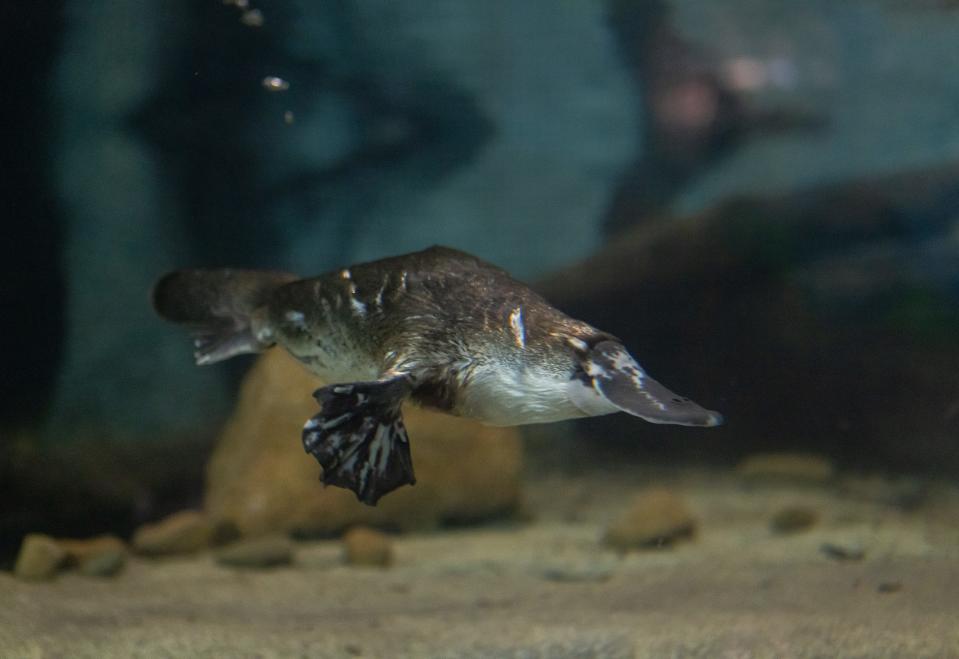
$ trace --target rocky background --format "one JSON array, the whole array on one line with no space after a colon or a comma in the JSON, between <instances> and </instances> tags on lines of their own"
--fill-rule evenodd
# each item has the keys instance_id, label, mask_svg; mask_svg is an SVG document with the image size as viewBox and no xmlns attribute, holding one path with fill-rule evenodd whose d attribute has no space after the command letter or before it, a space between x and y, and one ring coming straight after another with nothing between
<instances>
[{"instance_id":1,"label":"rocky background","mask_svg":"<svg viewBox=\"0 0 959 659\"><path fill-rule=\"evenodd\" d=\"M2 184L9 196L0 293L5 322L0 385L0 552L10 564L28 531L80 538L108 530L128 537L135 527L188 507L205 516L175 520L205 544L246 533L338 534L349 522L318 527L340 503L319 491L306 465L241 448L279 442L289 414L301 420L310 382L275 355L257 364L241 391L238 383L252 361L196 370L185 336L154 319L145 300L151 282L166 269L186 265L270 266L311 274L347 263L444 243L476 253L537 284L560 308L621 336L656 378L728 416L728 426L708 434L641 424L621 416L527 430L526 473L518 435L423 415L421 433L461 438L422 447L446 482L408 494L387 517L359 521L401 529L474 520L519 510L522 476L610 462L735 463L752 451L814 451L840 467L954 476L959 472L959 119L959 83L948 63L959 61L959 11L950 2L739 0L719 6L693 0L314 2L90 2L46 0L0 8L1 49L10 66ZM499 465L482 473L450 471L466 452ZM315 509L291 512L282 497L306 498Z\"/></svg>"}]
</instances>

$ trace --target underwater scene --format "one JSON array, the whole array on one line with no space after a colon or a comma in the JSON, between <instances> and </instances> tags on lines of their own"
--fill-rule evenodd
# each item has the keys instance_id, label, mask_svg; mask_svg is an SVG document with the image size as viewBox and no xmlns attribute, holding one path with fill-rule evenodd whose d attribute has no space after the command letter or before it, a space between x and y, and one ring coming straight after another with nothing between
<instances>
[{"instance_id":1,"label":"underwater scene","mask_svg":"<svg viewBox=\"0 0 959 659\"><path fill-rule=\"evenodd\" d=\"M2 178L8 200L0 304L5 322L0 383L0 657L549 658L959 657L959 1L902 0L13 0L0 9L1 49L8 64Z\"/></svg>"}]
</instances>

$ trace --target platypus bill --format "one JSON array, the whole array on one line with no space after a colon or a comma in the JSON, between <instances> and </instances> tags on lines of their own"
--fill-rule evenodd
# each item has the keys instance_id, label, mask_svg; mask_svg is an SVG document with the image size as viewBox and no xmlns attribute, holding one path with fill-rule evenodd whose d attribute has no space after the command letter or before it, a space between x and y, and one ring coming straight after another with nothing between
<instances>
[{"instance_id":1,"label":"platypus bill","mask_svg":"<svg viewBox=\"0 0 959 659\"><path fill-rule=\"evenodd\" d=\"M623 411L655 423L716 427L723 417L677 395L649 377L615 337L563 314L505 271L468 254L445 247L433 247L423 251L362 264L305 280L287 273L227 269L175 271L161 278L153 289L153 305L161 317L193 330L197 365L211 364L243 353L259 353L278 343L329 385L313 392L321 411L304 424L303 445L322 464L322 482L351 489L362 502L372 505L395 488L416 482L400 405L406 400L492 425L515 425L554 421Z\"/></svg>"}]
</instances>

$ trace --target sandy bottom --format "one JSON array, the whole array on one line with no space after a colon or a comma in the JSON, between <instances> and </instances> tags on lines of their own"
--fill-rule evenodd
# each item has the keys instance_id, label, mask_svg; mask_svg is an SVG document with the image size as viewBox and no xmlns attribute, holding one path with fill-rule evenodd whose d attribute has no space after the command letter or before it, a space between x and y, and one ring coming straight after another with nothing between
<instances>
[{"instance_id":1,"label":"sandy bottom","mask_svg":"<svg viewBox=\"0 0 959 659\"><path fill-rule=\"evenodd\" d=\"M23 583L0 574L0 657L887 657L959 657L959 493L953 486L892 483L860 478L820 486L746 485L727 472L662 473L637 475L598 474L539 479L528 486L529 521L396 538L396 565L387 569L346 567L337 541L300 542L294 566L251 572L217 566L209 555L161 561L134 560L120 576L105 581L68 573L51 583ZM604 525L624 510L636 488L654 483L668 486L686 496L700 523L696 539L674 547L619 556L599 543ZM768 520L777 510L795 504L817 510L820 520L811 530L786 536L771 533ZM862 561L840 561L821 552L823 542L865 551Z\"/></svg>"}]
</instances>

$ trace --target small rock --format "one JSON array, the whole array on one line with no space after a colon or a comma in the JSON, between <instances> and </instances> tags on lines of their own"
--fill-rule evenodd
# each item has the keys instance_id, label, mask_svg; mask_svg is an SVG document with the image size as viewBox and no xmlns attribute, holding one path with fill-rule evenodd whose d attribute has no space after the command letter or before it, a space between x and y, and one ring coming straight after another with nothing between
<instances>
[{"instance_id":1,"label":"small rock","mask_svg":"<svg viewBox=\"0 0 959 659\"><path fill-rule=\"evenodd\" d=\"M345 559L348 564L362 566L373 566L386 567L392 563L392 543L386 534L367 527L353 527L343 537Z\"/></svg>"},{"instance_id":2,"label":"small rock","mask_svg":"<svg viewBox=\"0 0 959 659\"><path fill-rule=\"evenodd\" d=\"M691 538L695 531L695 522L682 498L668 490L659 488L650 488L637 496L628 512L608 527L604 537L605 544L621 551L633 549L667 547L679 540Z\"/></svg>"},{"instance_id":3,"label":"small rock","mask_svg":"<svg viewBox=\"0 0 959 659\"><path fill-rule=\"evenodd\" d=\"M562 561L558 562L550 562L540 568L538 572L541 577L549 581L572 583L579 582L600 582L608 580L613 575L613 567L608 563L597 561Z\"/></svg>"},{"instance_id":4,"label":"small rock","mask_svg":"<svg viewBox=\"0 0 959 659\"><path fill-rule=\"evenodd\" d=\"M80 572L86 576L105 577L113 576L120 572L126 563L127 554L125 550L109 550L102 553L92 556L79 565Z\"/></svg>"},{"instance_id":5,"label":"small rock","mask_svg":"<svg viewBox=\"0 0 959 659\"><path fill-rule=\"evenodd\" d=\"M127 549L126 545L120 538L110 535L103 535L87 539L57 539L57 542L67 555L67 566L77 566L82 573L94 576L112 576L125 564Z\"/></svg>"},{"instance_id":6,"label":"small rock","mask_svg":"<svg viewBox=\"0 0 959 659\"><path fill-rule=\"evenodd\" d=\"M81 573L90 576L112 576L118 573L125 565L127 556L127 547L121 539L111 535L103 535L87 539L57 539L58 543L67 555L66 565L78 567Z\"/></svg>"},{"instance_id":7,"label":"small rock","mask_svg":"<svg viewBox=\"0 0 959 659\"><path fill-rule=\"evenodd\" d=\"M232 544L238 542L243 536L240 530L232 520L217 520L213 522L213 527L211 539L211 545L215 547L220 547Z\"/></svg>"},{"instance_id":8,"label":"small rock","mask_svg":"<svg viewBox=\"0 0 959 659\"><path fill-rule=\"evenodd\" d=\"M820 483L831 479L835 472L834 466L827 458L812 454L786 453L759 453L747 457L735 468L741 477L751 480L758 480Z\"/></svg>"},{"instance_id":9,"label":"small rock","mask_svg":"<svg viewBox=\"0 0 959 659\"><path fill-rule=\"evenodd\" d=\"M880 593L886 594L899 592L903 587L900 582L883 582L878 585L877 590Z\"/></svg>"},{"instance_id":10,"label":"small rock","mask_svg":"<svg viewBox=\"0 0 959 659\"><path fill-rule=\"evenodd\" d=\"M216 555L216 560L219 564L232 567L253 568L264 568L291 564L293 557L293 546L288 537L281 535L271 535L262 537L239 541L220 550Z\"/></svg>"},{"instance_id":11,"label":"small rock","mask_svg":"<svg viewBox=\"0 0 959 659\"><path fill-rule=\"evenodd\" d=\"M771 518L770 527L774 533L783 534L788 534L795 533L807 530L815 524L818 518L816 511L802 506L793 506L782 509Z\"/></svg>"},{"instance_id":12,"label":"small rock","mask_svg":"<svg viewBox=\"0 0 959 659\"><path fill-rule=\"evenodd\" d=\"M55 576L58 569L66 560L67 554L53 538L43 534L34 533L26 536L23 541L14 568L14 574L19 578L27 580L46 580L51 579Z\"/></svg>"},{"instance_id":13,"label":"small rock","mask_svg":"<svg viewBox=\"0 0 959 659\"><path fill-rule=\"evenodd\" d=\"M156 523L144 525L137 529L132 540L133 550L145 555L155 556L196 552L209 546L214 536L213 526L202 512L188 510L176 513Z\"/></svg>"},{"instance_id":14,"label":"small rock","mask_svg":"<svg viewBox=\"0 0 959 659\"><path fill-rule=\"evenodd\" d=\"M820 547L820 551L825 555L830 558L841 561L861 561L865 556L865 551L861 547L853 546L847 546L831 543L823 543Z\"/></svg>"},{"instance_id":15,"label":"small rock","mask_svg":"<svg viewBox=\"0 0 959 659\"><path fill-rule=\"evenodd\" d=\"M844 497L896 507L905 512L916 511L933 499L933 489L928 481L917 478L902 477L896 478L891 478L879 475L846 475L839 485L839 492Z\"/></svg>"}]
</instances>

